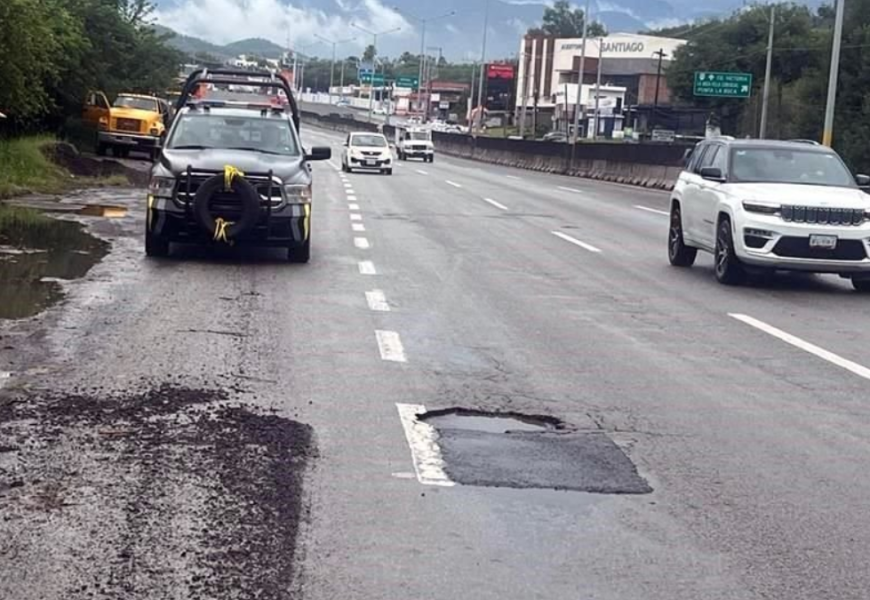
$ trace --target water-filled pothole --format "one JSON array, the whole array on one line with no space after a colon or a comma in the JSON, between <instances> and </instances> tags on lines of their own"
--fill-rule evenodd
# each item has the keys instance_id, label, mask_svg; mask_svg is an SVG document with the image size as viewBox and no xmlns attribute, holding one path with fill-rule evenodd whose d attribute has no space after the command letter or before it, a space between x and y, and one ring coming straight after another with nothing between
<instances>
[{"instance_id":1,"label":"water-filled pothole","mask_svg":"<svg viewBox=\"0 0 870 600\"><path fill-rule=\"evenodd\" d=\"M459 430L501 434L513 432L542 432L551 431L562 428L562 424L558 420L549 417L520 415L515 413L495 413L463 409L449 409L440 411L430 411L419 418L438 430Z\"/></svg>"},{"instance_id":2,"label":"water-filled pothole","mask_svg":"<svg viewBox=\"0 0 870 600\"><path fill-rule=\"evenodd\" d=\"M107 252L108 244L87 234L79 223L52 219L32 209L23 209L0 206L0 319L17 319L29 317L37 314L62 297L62 290L58 280L69 280L83 277Z\"/></svg>"},{"instance_id":3,"label":"water-filled pothole","mask_svg":"<svg viewBox=\"0 0 870 600\"><path fill-rule=\"evenodd\" d=\"M122 218L126 216L128 211L126 207L120 206L97 204L88 204L77 210L76 212L82 215L109 218Z\"/></svg>"}]
</instances>

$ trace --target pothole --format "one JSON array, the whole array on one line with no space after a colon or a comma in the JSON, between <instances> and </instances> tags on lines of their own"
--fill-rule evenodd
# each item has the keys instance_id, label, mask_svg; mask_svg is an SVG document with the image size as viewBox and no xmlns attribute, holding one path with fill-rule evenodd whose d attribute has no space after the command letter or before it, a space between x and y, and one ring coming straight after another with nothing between
<instances>
[{"instance_id":1,"label":"pothole","mask_svg":"<svg viewBox=\"0 0 870 600\"><path fill-rule=\"evenodd\" d=\"M420 417L421 421L425 422L439 430L460 430L502 434L520 432L546 432L564 428L563 424L556 419L542 416L528 416L515 413L495 413L463 409L449 409L441 411L431 411Z\"/></svg>"},{"instance_id":2,"label":"pothole","mask_svg":"<svg viewBox=\"0 0 870 600\"><path fill-rule=\"evenodd\" d=\"M126 207L120 206L96 204L90 204L84 206L76 211L79 215L109 218L122 218L126 216L128 211Z\"/></svg>"},{"instance_id":3,"label":"pothole","mask_svg":"<svg viewBox=\"0 0 870 600\"><path fill-rule=\"evenodd\" d=\"M554 417L513 413L486 412L460 408L452 408L444 410L419 411L415 417L424 429L411 428L410 439L420 441L419 436L425 437L427 428L431 433L431 444L415 444L426 452L417 464L418 473L434 466L442 472L445 481L471 486L563 490L608 494L641 494L653 491L623 450L603 431L581 431Z\"/></svg>"}]
</instances>

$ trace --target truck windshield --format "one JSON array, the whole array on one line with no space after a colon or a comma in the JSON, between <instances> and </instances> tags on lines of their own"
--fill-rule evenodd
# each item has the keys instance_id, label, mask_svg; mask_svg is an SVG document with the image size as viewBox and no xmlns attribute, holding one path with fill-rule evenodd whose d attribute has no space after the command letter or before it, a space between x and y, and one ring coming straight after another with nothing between
<instances>
[{"instance_id":1,"label":"truck windshield","mask_svg":"<svg viewBox=\"0 0 870 600\"><path fill-rule=\"evenodd\" d=\"M115 108L127 108L155 112L159 112L157 101L153 99L122 95L117 97L113 105Z\"/></svg>"},{"instance_id":2,"label":"truck windshield","mask_svg":"<svg viewBox=\"0 0 870 600\"><path fill-rule=\"evenodd\" d=\"M166 146L169 149L239 149L292 156L300 155L299 146L288 121L284 119L253 116L225 116L210 114L188 114L181 116Z\"/></svg>"},{"instance_id":3,"label":"truck windshield","mask_svg":"<svg viewBox=\"0 0 870 600\"><path fill-rule=\"evenodd\" d=\"M431 135L427 132L410 132L409 136L411 140L425 141L429 141Z\"/></svg>"}]
</instances>

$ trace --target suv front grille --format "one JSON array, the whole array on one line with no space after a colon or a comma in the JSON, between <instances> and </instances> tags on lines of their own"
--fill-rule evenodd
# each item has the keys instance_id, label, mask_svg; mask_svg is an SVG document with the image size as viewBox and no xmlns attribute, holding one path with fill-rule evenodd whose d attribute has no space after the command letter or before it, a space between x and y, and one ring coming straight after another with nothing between
<instances>
[{"instance_id":1,"label":"suv front grille","mask_svg":"<svg viewBox=\"0 0 870 600\"><path fill-rule=\"evenodd\" d=\"M783 205L781 211L782 219L788 222L855 226L863 224L865 218L865 213L863 209L856 209L821 207L814 207L790 205Z\"/></svg>"},{"instance_id":2,"label":"suv front grille","mask_svg":"<svg viewBox=\"0 0 870 600\"><path fill-rule=\"evenodd\" d=\"M867 255L864 243L860 240L839 240L836 248L832 250L813 248L809 247L809 237L781 237L772 251L780 257L825 260L859 261L866 259Z\"/></svg>"},{"instance_id":3,"label":"suv front grille","mask_svg":"<svg viewBox=\"0 0 870 600\"><path fill-rule=\"evenodd\" d=\"M240 213L242 204L239 196L232 192L225 192L221 190L213 195L209 204L211 210L222 216L236 216L232 213ZM176 200L182 204L188 203L192 206L196 194L200 186L208 179L214 175L210 174L205 175L193 173L190 178L189 194L188 189L187 177L184 173L178 178ZM270 185L267 177L251 176L244 177L256 187L260 196L262 206L266 206L269 197ZM271 183L271 202L272 208L280 205L283 199L281 193L281 186L276 180Z\"/></svg>"}]
</instances>

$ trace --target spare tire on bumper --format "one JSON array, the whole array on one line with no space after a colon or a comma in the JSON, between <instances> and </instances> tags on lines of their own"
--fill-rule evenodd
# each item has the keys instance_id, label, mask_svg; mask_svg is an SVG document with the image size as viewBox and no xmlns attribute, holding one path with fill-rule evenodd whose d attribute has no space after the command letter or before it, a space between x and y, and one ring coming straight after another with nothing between
<instances>
[{"instance_id":1,"label":"spare tire on bumper","mask_svg":"<svg viewBox=\"0 0 870 600\"><path fill-rule=\"evenodd\" d=\"M256 227L260 217L260 196L255 186L241 176L237 175L231 178L229 189L226 188L226 178L224 174L219 174L208 179L200 185L194 197L193 211L198 224L216 241L224 241L228 243ZM215 195L223 191L236 193L241 202L241 215L237 220L233 221L212 214L210 203Z\"/></svg>"}]
</instances>

